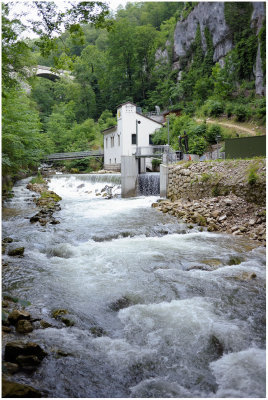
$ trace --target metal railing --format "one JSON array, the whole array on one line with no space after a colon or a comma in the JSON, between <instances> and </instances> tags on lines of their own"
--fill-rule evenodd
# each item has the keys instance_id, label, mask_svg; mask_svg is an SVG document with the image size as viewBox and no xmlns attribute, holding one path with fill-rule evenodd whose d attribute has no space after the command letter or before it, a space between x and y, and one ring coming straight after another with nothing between
<instances>
[{"instance_id":1,"label":"metal railing","mask_svg":"<svg viewBox=\"0 0 268 400\"><path fill-rule=\"evenodd\" d=\"M136 152L136 157L150 157L161 158L163 154L167 154L170 150L170 147L167 145L150 145L152 146L147 146L137 147Z\"/></svg>"},{"instance_id":2,"label":"metal railing","mask_svg":"<svg viewBox=\"0 0 268 400\"><path fill-rule=\"evenodd\" d=\"M72 152L66 153L56 153L44 156L43 159L43 161L50 161L65 160L82 159L88 157L103 157L104 155L103 150L95 150L91 151Z\"/></svg>"}]
</instances>

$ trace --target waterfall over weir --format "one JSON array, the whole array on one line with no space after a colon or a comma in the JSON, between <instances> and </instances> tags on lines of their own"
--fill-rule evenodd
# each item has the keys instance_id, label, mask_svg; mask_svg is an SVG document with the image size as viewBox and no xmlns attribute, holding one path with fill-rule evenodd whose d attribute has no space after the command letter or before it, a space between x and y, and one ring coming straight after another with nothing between
<instances>
[{"instance_id":1,"label":"waterfall over weir","mask_svg":"<svg viewBox=\"0 0 268 400\"><path fill-rule=\"evenodd\" d=\"M146 195L144 196L159 195L160 193L160 174L158 173L145 173L143 174L139 174L138 178L138 182L137 195Z\"/></svg>"}]
</instances>

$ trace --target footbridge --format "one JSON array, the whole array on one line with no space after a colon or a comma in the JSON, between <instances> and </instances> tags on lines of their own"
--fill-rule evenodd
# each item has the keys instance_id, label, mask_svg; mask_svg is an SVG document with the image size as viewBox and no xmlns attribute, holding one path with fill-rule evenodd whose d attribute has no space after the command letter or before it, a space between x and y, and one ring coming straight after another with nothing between
<instances>
[{"instance_id":1,"label":"footbridge","mask_svg":"<svg viewBox=\"0 0 268 400\"><path fill-rule=\"evenodd\" d=\"M55 70L57 69L46 66L38 65L33 67L32 66L30 74L38 77L42 77L54 81L61 78L62 77L68 77L69 79L73 79L75 78L71 75L70 71L59 69L60 70Z\"/></svg>"},{"instance_id":2,"label":"footbridge","mask_svg":"<svg viewBox=\"0 0 268 400\"><path fill-rule=\"evenodd\" d=\"M101 160L104 156L103 150L93 150L91 151L72 152L60 153L55 153L44 156L45 157L41 160L44 162L63 161L81 159L91 157L100 158Z\"/></svg>"}]
</instances>

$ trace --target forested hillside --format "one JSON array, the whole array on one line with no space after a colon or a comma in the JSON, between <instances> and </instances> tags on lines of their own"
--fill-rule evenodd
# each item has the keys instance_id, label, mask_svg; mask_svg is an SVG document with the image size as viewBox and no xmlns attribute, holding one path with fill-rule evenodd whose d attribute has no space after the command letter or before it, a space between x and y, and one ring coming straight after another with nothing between
<instances>
[{"instance_id":1,"label":"forested hillside","mask_svg":"<svg viewBox=\"0 0 268 400\"><path fill-rule=\"evenodd\" d=\"M265 123L265 98L262 93L256 94L256 62L258 54L261 64L258 74L265 81L266 41L265 16L256 15L256 10L251 2L224 3L223 18L229 47L225 46L225 52L219 60L215 56L215 30L207 14L202 17L202 3L188 2L162 2L128 3L125 9L120 7L115 14L104 8L99 11L99 16L90 17L92 10L84 10L85 2L71 14L67 14L66 30L59 34L62 24L51 17L55 15L54 7L35 2L46 29L38 31L40 39L20 40L20 34L24 29L20 22L10 18L8 5L3 5L2 22L3 57L2 64L3 123L3 175L12 175L35 166L43 154L52 152L85 150L102 146L102 130L116 123L115 112L118 105L126 101L132 101L142 108L143 112L154 111L157 104L162 110L180 110L181 117L171 116L170 121L171 143L176 149L178 135L186 129L190 137L190 151L201 155L209 144L215 143L216 135L228 135L217 125L210 126L194 121L193 116L201 118L224 115L237 121L255 121L259 126ZM55 81L29 76L24 67L37 64L70 71L74 79L64 78ZM164 128L154 138L155 143L166 143L168 129ZM30 92L26 93L21 83L27 81L30 86ZM196 23L191 27L191 17Z\"/></svg>"}]
</instances>

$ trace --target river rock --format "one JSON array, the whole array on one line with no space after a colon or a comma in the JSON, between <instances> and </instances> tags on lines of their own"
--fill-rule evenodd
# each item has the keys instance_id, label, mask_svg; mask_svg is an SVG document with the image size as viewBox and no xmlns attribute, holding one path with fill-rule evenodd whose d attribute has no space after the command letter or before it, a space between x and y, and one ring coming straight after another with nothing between
<instances>
[{"instance_id":1,"label":"river rock","mask_svg":"<svg viewBox=\"0 0 268 400\"><path fill-rule=\"evenodd\" d=\"M11 333L11 328L7 326L3 325L2 326L2 332L5 333Z\"/></svg>"},{"instance_id":2,"label":"river rock","mask_svg":"<svg viewBox=\"0 0 268 400\"><path fill-rule=\"evenodd\" d=\"M10 374L14 374L19 371L19 365L17 363L3 362L3 372L5 372L5 371Z\"/></svg>"},{"instance_id":3,"label":"river rock","mask_svg":"<svg viewBox=\"0 0 268 400\"><path fill-rule=\"evenodd\" d=\"M25 356L21 355L17 357L16 360L20 368L30 371L36 370L39 365L40 365L41 361L37 356L31 355Z\"/></svg>"},{"instance_id":4,"label":"river rock","mask_svg":"<svg viewBox=\"0 0 268 400\"><path fill-rule=\"evenodd\" d=\"M186 271L198 270L207 271L211 271L211 267L202 265L198 265L196 266L190 266L186 268Z\"/></svg>"},{"instance_id":5,"label":"river rock","mask_svg":"<svg viewBox=\"0 0 268 400\"><path fill-rule=\"evenodd\" d=\"M233 277L233 279L241 281L249 281L255 279L256 279L257 276L256 273L248 272L244 272L238 275Z\"/></svg>"},{"instance_id":6,"label":"river rock","mask_svg":"<svg viewBox=\"0 0 268 400\"><path fill-rule=\"evenodd\" d=\"M210 349L212 349L214 351L216 358L222 357L224 351L224 347L222 343L220 341L216 336L212 335L210 339Z\"/></svg>"},{"instance_id":7,"label":"river rock","mask_svg":"<svg viewBox=\"0 0 268 400\"><path fill-rule=\"evenodd\" d=\"M11 256L18 256L22 257L24 254L24 252L25 248L23 247L18 247L20 248L11 249L8 251L8 255Z\"/></svg>"},{"instance_id":8,"label":"river rock","mask_svg":"<svg viewBox=\"0 0 268 400\"><path fill-rule=\"evenodd\" d=\"M37 357L41 360L48 354L36 343L31 342L25 343L17 341L14 342L8 342L5 347L4 360L10 362L17 362L17 357L22 355L23 356L29 356L33 355Z\"/></svg>"},{"instance_id":9,"label":"river rock","mask_svg":"<svg viewBox=\"0 0 268 400\"><path fill-rule=\"evenodd\" d=\"M68 314L68 311L65 309L56 309L52 311L52 317L56 319L61 319L62 315Z\"/></svg>"},{"instance_id":10,"label":"river rock","mask_svg":"<svg viewBox=\"0 0 268 400\"><path fill-rule=\"evenodd\" d=\"M2 381L2 397L5 398L16 398L20 397L25 398L41 398L42 396L41 392L40 392L32 387L31 386L9 381L5 378L3 378Z\"/></svg>"},{"instance_id":11,"label":"river rock","mask_svg":"<svg viewBox=\"0 0 268 400\"><path fill-rule=\"evenodd\" d=\"M48 323L47 321L41 320L40 323L40 325L42 329L46 329L52 327L52 324Z\"/></svg>"},{"instance_id":12,"label":"river rock","mask_svg":"<svg viewBox=\"0 0 268 400\"><path fill-rule=\"evenodd\" d=\"M25 334L29 333L33 331L33 327L30 321L26 320L19 320L16 326L16 330L18 333Z\"/></svg>"},{"instance_id":13,"label":"river rock","mask_svg":"<svg viewBox=\"0 0 268 400\"><path fill-rule=\"evenodd\" d=\"M61 321L68 327L74 326L75 323L73 323L75 322L69 319L70 318L61 317Z\"/></svg>"},{"instance_id":14,"label":"river rock","mask_svg":"<svg viewBox=\"0 0 268 400\"><path fill-rule=\"evenodd\" d=\"M2 243L12 243L13 241L14 240L10 237L5 237L7 238L2 239Z\"/></svg>"},{"instance_id":15,"label":"river rock","mask_svg":"<svg viewBox=\"0 0 268 400\"><path fill-rule=\"evenodd\" d=\"M27 313L29 312L23 310L19 310L15 309L8 315L8 319L10 323L14 325L20 320L29 320L30 318L30 313Z\"/></svg>"},{"instance_id":16,"label":"river rock","mask_svg":"<svg viewBox=\"0 0 268 400\"><path fill-rule=\"evenodd\" d=\"M110 305L110 308L114 311L119 311L121 309L129 307L131 304L131 303L130 299L124 296L124 297L121 298L117 300Z\"/></svg>"},{"instance_id":17,"label":"river rock","mask_svg":"<svg viewBox=\"0 0 268 400\"><path fill-rule=\"evenodd\" d=\"M94 337L100 337L106 335L107 335L107 333L103 328L99 327L95 326L97 327L92 327L91 326L90 331Z\"/></svg>"}]
</instances>

